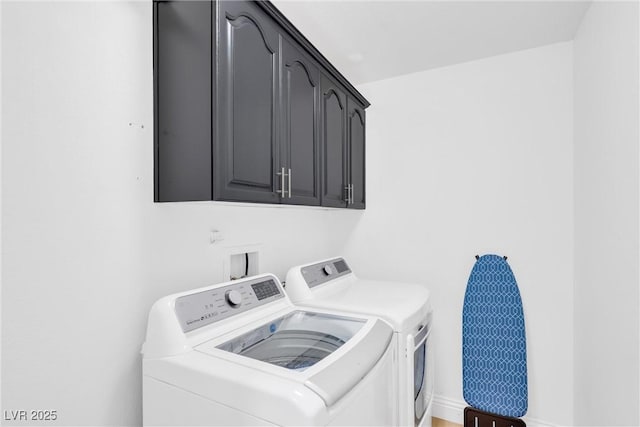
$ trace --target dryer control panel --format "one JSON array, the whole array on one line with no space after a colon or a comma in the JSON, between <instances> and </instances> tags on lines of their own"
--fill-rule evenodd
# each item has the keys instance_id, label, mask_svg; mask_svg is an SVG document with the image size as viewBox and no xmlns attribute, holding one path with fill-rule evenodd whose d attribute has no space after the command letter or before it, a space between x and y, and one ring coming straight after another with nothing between
<instances>
[{"instance_id":1,"label":"dryer control panel","mask_svg":"<svg viewBox=\"0 0 640 427\"><path fill-rule=\"evenodd\" d=\"M336 258L336 259L307 266L301 268L301 273L309 288L311 288L351 273L351 271L346 262L343 258Z\"/></svg>"},{"instance_id":2,"label":"dryer control panel","mask_svg":"<svg viewBox=\"0 0 640 427\"><path fill-rule=\"evenodd\" d=\"M244 280L177 298L175 302L175 312L182 328L185 333L274 301L284 297L281 286L275 277L268 276L254 279Z\"/></svg>"}]
</instances>

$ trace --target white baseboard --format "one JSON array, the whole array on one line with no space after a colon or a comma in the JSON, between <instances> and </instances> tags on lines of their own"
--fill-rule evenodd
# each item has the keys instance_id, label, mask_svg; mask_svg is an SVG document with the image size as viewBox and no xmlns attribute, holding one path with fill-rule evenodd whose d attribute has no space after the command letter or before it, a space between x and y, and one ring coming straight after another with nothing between
<instances>
[{"instance_id":1,"label":"white baseboard","mask_svg":"<svg viewBox=\"0 0 640 427\"><path fill-rule=\"evenodd\" d=\"M466 402L448 398L440 395L434 395L432 404L433 406L433 410L432 417L438 418L459 424L463 424L463 417L464 409L467 405Z\"/></svg>"},{"instance_id":2,"label":"white baseboard","mask_svg":"<svg viewBox=\"0 0 640 427\"><path fill-rule=\"evenodd\" d=\"M432 405L433 411L431 416L459 424L464 424L464 408L469 405L465 402L460 400L454 399L439 395L434 395ZM558 427L554 424L550 423L526 416L522 418L528 426L526 427Z\"/></svg>"}]
</instances>

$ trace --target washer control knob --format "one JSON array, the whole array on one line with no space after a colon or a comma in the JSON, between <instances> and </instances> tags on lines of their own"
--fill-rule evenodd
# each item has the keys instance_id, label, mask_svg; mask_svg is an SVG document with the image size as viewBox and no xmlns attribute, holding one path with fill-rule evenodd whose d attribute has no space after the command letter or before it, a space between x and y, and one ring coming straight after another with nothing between
<instances>
[{"instance_id":1,"label":"washer control knob","mask_svg":"<svg viewBox=\"0 0 640 427\"><path fill-rule=\"evenodd\" d=\"M323 267L323 272L328 276L332 274L333 272L333 270L330 264L328 264Z\"/></svg>"},{"instance_id":2,"label":"washer control knob","mask_svg":"<svg viewBox=\"0 0 640 427\"><path fill-rule=\"evenodd\" d=\"M239 291L235 290L230 290L226 292L225 297L228 304L233 307L236 307L242 304L242 297Z\"/></svg>"}]
</instances>

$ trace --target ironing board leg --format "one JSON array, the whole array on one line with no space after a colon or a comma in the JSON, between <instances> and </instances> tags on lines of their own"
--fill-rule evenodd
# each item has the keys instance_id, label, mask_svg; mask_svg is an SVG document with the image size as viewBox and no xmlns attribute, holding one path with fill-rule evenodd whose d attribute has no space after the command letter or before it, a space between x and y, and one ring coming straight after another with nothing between
<instances>
[{"instance_id":1,"label":"ironing board leg","mask_svg":"<svg viewBox=\"0 0 640 427\"><path fill-rule=\"evenodd\" d=\"M526 423L522 420L517 418L506 417L479 410L472 407L466 407L464 411L464 427L526 427Z\"/></svg>"}]
</instances>

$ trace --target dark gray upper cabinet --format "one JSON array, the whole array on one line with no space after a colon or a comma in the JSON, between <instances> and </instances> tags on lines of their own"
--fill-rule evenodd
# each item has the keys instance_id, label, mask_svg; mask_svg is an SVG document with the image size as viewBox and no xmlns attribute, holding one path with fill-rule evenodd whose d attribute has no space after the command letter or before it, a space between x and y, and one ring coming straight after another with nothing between
<instances>
[{"instance_id":1,"label":"dark gray upper cabinet","mask_svg":"<svg viewBox=\"0 0 640 427\"><path fill-rule=\"evenodd\" d=\"M348 147L349 158L347 163L349 167L348 174L348 192L348 207L352 208L361 209L365 209L365 112L364 108L351 98L347 99L347 117Z\"/></svg>"},{"instance_id":2,"label":"dark gray upper cabinet","mask_svg":"<svg viewBox=\"0 0 640 427\"><path fill-rule=\"evenodd\" d=\"M220 200L364 208L364 109L370 104L269 1L154 1L154 133L155 201Z\"/></svg>"},{"instance_id":3,"label":"dark gray upper cabinet","mask_svg":"<svg viewBox=\"0 0 640 427\"><path fill-rule=\"evenodd\" d=\"M211 54L212 50L211 3L193 1L189 2L159 2L155 4L154 13L155 34L154 41L154 124L155 201L212 200L212 134L211 119L212 87Z\"/></svg>"},{"instance_id":4,"label":"dark gray upper cabinet","mask_svg":"<svg viewBox=\"0 0 640 427\"><path fill-rule=\"evenodd\" d=\"M346 95L340 87L326 76L322 75L321 80L322 95L321 106L322 115L321 120L323 173L322 188L322 205L332 207L347 207L347 168L346 123Z\"/></svg>"},{"instance_id":5,"label":"dark gray upper cabinet","mask_svg":"<svg viewBox=\"0 0 640 427\"><path fill-rule=\"evenodd\" d=\"M277 140L278 116L278 85L279 35L274 25L261 9L249 2L232 1L219 3L218 102L217 112L218 124L218 139L215 166L215 199L243 201L278 202L275 185L275 169L278 162Z\"/></svg>"},{"instance_id":6,"label":"dark gray upper cabinet","mask_svg":"<svg viewBox=\"0 0 640 427\"><path fill-rule=\"evenodd\" d=\"M363 106L345 93L341 86L323 74L321 78L322 98L321 110L322 114L322 142L323 178L322 205L332 207L346 207L358 209L365 209L365 110Z\"/></svg>"},{"instance_id":7,"label":"dark gray upper cabinet","mask_svg":"<svg viewBox=\"0 0 640 427\"><path fill-rule=\"evenodd\" d=\"M310 205L320 205L320 197L319 140L318 117L319 112L320 74L317 66L304 52L291 41L283 37L281 41L281 111L282 123L280 163L281 182L280 189L284 183L285 193L280 192L283 203Z\"/></svg>"}]
</instances>

